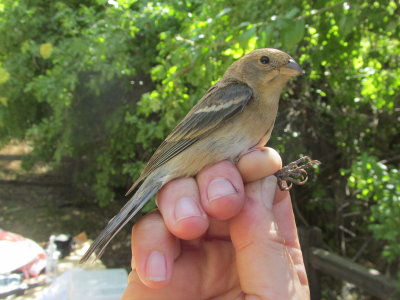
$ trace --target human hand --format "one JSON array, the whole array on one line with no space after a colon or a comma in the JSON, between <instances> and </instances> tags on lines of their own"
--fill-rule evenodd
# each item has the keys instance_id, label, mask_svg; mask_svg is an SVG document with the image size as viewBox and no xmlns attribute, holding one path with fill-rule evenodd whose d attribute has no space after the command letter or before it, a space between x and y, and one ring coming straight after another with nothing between
<instances>
[{"instance_id":1,"label":"human hand","mask_svg":"<svg viewBox=\"0 0 400 300\"><path fill-rule=\"evenodd\" d=\"M289 194L277 189L275 177L271 175L281 168L281 159L275 151L269 148L248 153L243 156L236 166L226 161L220 162L201 171L196 178L185 178L173 180L162 188L158 194L158 210L148 214L135 224L132 230L132 271L129 276L128 285L123 296L123 300L171 299L175 300L206 299L309 299L309 289Z\"/></svg>"}]
</instances>

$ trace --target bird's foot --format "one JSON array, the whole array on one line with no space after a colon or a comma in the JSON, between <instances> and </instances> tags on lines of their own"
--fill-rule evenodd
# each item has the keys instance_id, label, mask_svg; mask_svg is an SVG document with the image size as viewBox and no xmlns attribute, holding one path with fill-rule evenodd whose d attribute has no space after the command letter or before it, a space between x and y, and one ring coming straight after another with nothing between
<instances>
[{"instance_id":1,"label":"bird's foot","mask_svg":"<svg viewBox=\"0 0 400 300\"><path fill-rule=\"evenodd\" d=\"M308 175L306 169L314 165L320 164L320 161L316 160L312 160L309 156L305 156L291 163L284 167L274 174L278 179L277 183L281 191L289 191L293 184L302 185L306 183L308 179Z\"/></svg>"}]
</instances>

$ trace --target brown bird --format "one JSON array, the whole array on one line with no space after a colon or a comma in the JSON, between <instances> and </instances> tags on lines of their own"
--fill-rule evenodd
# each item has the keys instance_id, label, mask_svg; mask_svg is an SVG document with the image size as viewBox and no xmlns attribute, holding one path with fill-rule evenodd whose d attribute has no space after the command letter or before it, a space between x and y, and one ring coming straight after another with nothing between
<instances>
[{"instance_id":1,"label":"brown bird","mask_svg":"<svg viewBox=\"0 0 400 300\"><path fill-rule=\"evenodd\" d=\"M236 162L244 154L255 148L265 145L269 140L277 114L280 93L290 77L302 74L303 70L288 54L276 49L265 48L252 51L231 65L226 71L222 79L212 86L176 127L155 152L137 180L127 193L135 191L133 195L116 216L111 219L104 230L93 243L83 257L81 263L87 261L91 254L97 250L100 257L111 240L120 230L151 198L162 186L175 178L193 176L206 166L225 160ZM293 165L290 169L296 169Z\"/></svg>"}]
</instances>

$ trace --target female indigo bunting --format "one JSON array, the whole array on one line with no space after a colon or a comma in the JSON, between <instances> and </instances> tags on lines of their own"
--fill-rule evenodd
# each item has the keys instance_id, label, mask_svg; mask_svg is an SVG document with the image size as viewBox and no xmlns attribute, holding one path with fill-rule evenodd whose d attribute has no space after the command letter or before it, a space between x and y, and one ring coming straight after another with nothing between
<instances>
[{"instance_id":1,"label":"female indigo bunting","mask_svg":"<svg viewBox=\"0 0 400 300\"><path fill-rule=\"evenodd\" d=\"M231 65L226 71L222 79L209 89L206 93L167 137L153 155L137 180L128 192L134 192L133 196L124 206L117 215L112 218L104 230L94 242L84 256L80 262L85 262L93 252L99 249L98 257L102 254L111 240L119 231L151 198L158 190L171 180L182 177L194 176L205 167L223 160L235 162L244 154L258 147L264 146L269 140L277 114L280 93L290 77L302 74L303 70L288 54L276 49L265 48L252 51Z\"/></svg>"}]
</instances>

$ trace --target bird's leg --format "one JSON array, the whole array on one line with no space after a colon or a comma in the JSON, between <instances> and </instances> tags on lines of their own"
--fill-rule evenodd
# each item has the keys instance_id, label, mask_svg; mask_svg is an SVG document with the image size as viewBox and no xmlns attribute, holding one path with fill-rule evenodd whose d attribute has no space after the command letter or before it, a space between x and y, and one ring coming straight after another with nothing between
<instances>
[{"instance_id":1,"label":"bird's leg","mask_svg":"<svg viewBox=\"0 0 400 300\"><path fill-rule=\"evenodd\" d=\"M284 167L274 174L278 179L277 183L280 189L284 191L290 190L293 184L302 185L306 183L308 179L308 177L306 169L312 166L321 163L317 160L311 160L311 157L305 156L291 163Z\"/></svg>"}]
</instances>

